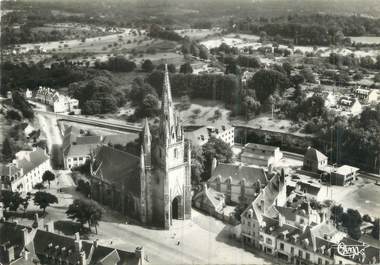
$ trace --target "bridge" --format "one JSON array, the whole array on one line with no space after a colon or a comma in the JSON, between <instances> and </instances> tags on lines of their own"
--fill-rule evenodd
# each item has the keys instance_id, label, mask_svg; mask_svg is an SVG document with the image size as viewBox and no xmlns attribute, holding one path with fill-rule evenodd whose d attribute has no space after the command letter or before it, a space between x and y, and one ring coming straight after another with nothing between
<instances>
[{"instance_id":1,"label":"bridge","mask_svg":"<svg viewBox=\"0 0 380 265\"><path fill-rule=\"evenodd\" d=\"M55 117L57 120L62 121L66 121L84 124L94 126L115 130L134 133L140 133L143 129L142 125L134 123L130 123L126 122L124 123L120 122L120 123L105 121L99 119L89 118L81 116L63 114L50 112L48 111L38 110L34 109L35 113L39 113L48 116Z\"/></svg>"}]
</instances>

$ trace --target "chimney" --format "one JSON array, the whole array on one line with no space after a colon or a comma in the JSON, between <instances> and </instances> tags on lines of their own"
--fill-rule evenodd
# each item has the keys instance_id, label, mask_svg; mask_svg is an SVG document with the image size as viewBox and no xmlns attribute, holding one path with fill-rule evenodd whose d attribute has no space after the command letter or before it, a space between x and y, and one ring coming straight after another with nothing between
<instances>
[{"instance_id":1,"label":"chimney","mask_svg":"<svg viewBox=\"0 0 380 265\"><path fill-rule=\"evenodd\" d=\"M34 217L34 221L32 225L33 228L40 228L41 222L40 224L40 220L37 212L36 214L35 212Z\"/></svg>"},{"instance_id":2,"label":"chimney","mask_svg":"<svg viewBox=\"0 0 380 265\"><path fill-rule=\"evenodd\" d=\"M81 251L80 254L80 265L87 265L86 256L84 251Z\"/></svg>"},{"instance_id":3,"label":"chimney","mask_svg":"<svg viewBox=\"0 0 380 265\"><path fill-rule=\"evenodd\" d=\"M27 228L23 228L22 230L23 234L23 244L25 245L29 243L28 229Z\"/></svg>"},{"instance_id":4,"label":"chimney","mask_svg":"<svg viewBox=\"0 0 380 265\"><path fill-rule=\"evenodd\" d=\"M3 219L4 215L4 211L3 204L4 203L0 202L0 219Z\"/></svg>"},{"instance_id":5,"label":"chimney","mask_svg":"<svg viewBox=\"0 0 380 265\"><path fill-rule=\"evenodd\" d=\"M25 261L29 260L30 253L28 251L24 250L23 255Z\"/></svg>"},{"instance_id":6,"label":"chimney","mask_svg":"<svg viewBox=\"0 0 380 265\"><path fill-rule=\"evenodd\" d=\"M281 227L285 224L286 220L285 222L285 217L283 215L279 214L279 226Z\"/></svg>"},{"instance_id":7,"label":"chimney","mask_svg":"<svg viewBox=\"0 0 380 265\"><path fill-rule=\"evenodd\" d=\"M211 176L212 176L217 166L217 159L214 157L212 161L211 170Z\"/></svg>"},{"instance_id":8,"label":"chimney","mask_svg":"<svg viewBox=\"0 0 380 265\"><path fill-rule=\"evenodd\" d=\"M97 239L93 241L93 245L95 249L96 248L98 247L98 239Z\"/></svg>"},{"instance_id":9,"label":"chimney","mask_svg":"<svg viewBox=\"0 0 380 265\"><path fill-rule=\"evenodd\" d=\"M10 246L7 250L8 256L8 262L10 262L14 260L15 259L15 255L14 246Z\"/></svg>"},{"instance_id":10,"label":"chimney","mask_svg":"<svg viewBox=\"0 0 380 265\"><path fill-rule=\"evenodd\" d=\"M204 182L203 185L203 191L207 192L207 188L208 190L207 186L207 182Z\"/></svg>"},{"instance_id":11,"label":"chimney","mask_svg":"<svg viewBox=\"0 0 380 265\"><path fill-rule=\"evenodd\" d=\"M137 247L135 250L135 255L140 258L139 265L141 265L145 264L144 258L145 259L144 251L143 247Z\"/></svg>"},{"instance_id":12,"label":"chimney","mask_svg":"<svg viewBox=\"0 0 380 265\"><path fill-rule=\"evenodd\" d=\"M323 255L325 251L325 247L327 246L323 245L320 247L320 250Z\"/></svg>"},{"instance_id":13,"label":"chimney","mask_svg":"<svg viewBox=\"0 0 380 265\"><path fill-rule=\"evenodd\" d=\"M261 199L260 203L260 207L262 211L264 211L264 207L265 203L264 199Z\"/></svg>"},{"instance_id":14,"label":"chimney","mask_svg":"<svg viewBox=\"0 0 380 265\"><path fill-rule=\"evenodd\" d=\"M79 232L76 232L75 235L75 240L74 245L75 243L75 249L76 253L79 253L77 254L81 253L82 247L82 241L81 241Z\"/></svg>"},{"instance_id":15,"label":"chimney","mask_svg":"<svg viewBox=\"0 0 380 265\"><path fill-rule=\"evenodd\" d=\"M287 236L289 232L287 231L289 230L286 230L282 232L284 239L285 240L287 240Z\"/></svg>"},{"instance_id":16,"label":"chimney","mask_svg":"<svg viewBox=\"0 0 380 265\"><path fill-rule=\"evenodd\" d=\"M55 222L51 221L44 225L46 231L49 232L54 233L54 223Z\"/></svg>"}]
</instances>

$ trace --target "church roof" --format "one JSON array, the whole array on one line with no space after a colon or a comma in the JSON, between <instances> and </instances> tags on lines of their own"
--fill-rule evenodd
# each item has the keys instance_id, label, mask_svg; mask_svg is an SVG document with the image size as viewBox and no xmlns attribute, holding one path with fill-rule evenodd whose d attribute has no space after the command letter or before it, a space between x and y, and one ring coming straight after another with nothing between
<instances>
[{"instance_id":1,"label":"church roof","mask_svg":"<svg viewBox=\"0 0 380 265\"><path fill-rule=\"evenodd\" d=\"M266 174L263 168L258 167L241 165L233 164L229 164L219 163L213 172L212 176L208 182L214 182L218 176L221 176L221 183L225 182L230 176L232 179L232 184L239 185L244 178L247 186L251 186L259 180L263 184L267 183L268 179Z\"/></svg>"},{"instance_id":2,"label":"church roof","mask_svg":"<svg viewBox=\"0 0 380 265\"><path fill-rule=\"evenodd\" d=\"M125 188L134 194L139 195L140 193L139 166L140 161L139 157L135 156L131 154L108 146L101 146L97 151L93 165L93 169L95 172L95 176L102 179L103 181L108 182L115 185L119 187L123 184L125 184Z\"/></svg>"}]
</instances>

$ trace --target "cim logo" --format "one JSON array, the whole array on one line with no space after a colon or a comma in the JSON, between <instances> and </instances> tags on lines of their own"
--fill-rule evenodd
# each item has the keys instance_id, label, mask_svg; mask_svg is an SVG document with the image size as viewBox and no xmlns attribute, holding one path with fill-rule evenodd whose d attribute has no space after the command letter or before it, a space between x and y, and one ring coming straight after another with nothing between
<instances>
[{"instance_id":1,"label":"cim logo","mask_svg":"<svg viewBox=\"0 0 380 265\"><path fill-rule=\"evenodd\" d=\"M363 263L366 257L365 252L365 249L369 246L363 245L346 245L345 243L341 242L336 246L338 254L344 257L349 257L353 259L358 256L361 256L361 260Z\"/></svg>"}]
</instances>

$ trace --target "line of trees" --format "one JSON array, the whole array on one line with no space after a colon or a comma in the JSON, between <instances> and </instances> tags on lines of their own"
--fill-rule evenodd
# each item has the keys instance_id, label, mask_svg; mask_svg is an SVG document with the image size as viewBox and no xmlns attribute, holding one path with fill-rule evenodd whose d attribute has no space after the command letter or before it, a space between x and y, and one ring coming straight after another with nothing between
<instances>
[{"instance_id":1,"label":"line of trees","mask_svg":"<svg viewBox=\"0 0 380 265\"><path fill-rule=\"evenodd\" d=\"M379 26L380 28L380 19L375 19L356 16L338 16L316 14L312 15L290 15L286 17L281 17L269 19L261 18L262 19L249 18L230 20L231 30L249 32L259 35L264 40L269 37L275 37L276 40L285 41L283 38L290 39L294 44L301 45L311 45L350 44L350 39L345 37L346 36L380 35Z\"/></svg>"}]
</instances>

